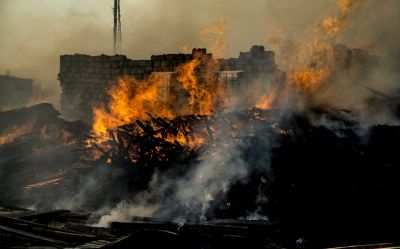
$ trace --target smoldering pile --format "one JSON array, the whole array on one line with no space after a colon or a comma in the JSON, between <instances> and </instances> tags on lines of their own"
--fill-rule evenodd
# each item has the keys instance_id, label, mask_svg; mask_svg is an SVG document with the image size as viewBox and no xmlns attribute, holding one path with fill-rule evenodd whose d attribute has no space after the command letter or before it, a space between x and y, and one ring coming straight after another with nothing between
<instances>
[{"instance_id":1,"label":"smoldering pile","mask_svg":"<svg viewBox=\"0 0 400 249\"><path fill-rule=\"evenodd\" d=\"M74 176L81 174L88 167L80 161L84 157L80 151L83 135L89 132L90 127L81 121L69 122L59 117L59 113L51 104L40 104L30 107L17 109L0 113L0 194L2 202L9 202L15 205L32 206L37 205L37 208L49 208L54 204L48 201L55 198L61 194L66 194L70 191L67 187L72 185Z\"/></svg>"},{"instance_id":2,"label":"smoldering pile","mask_svg":"<svg viewBox=\"0 0 400 249\"><path fill-rule=\"evenodd\" d=\"M178 116L171 119L156 117L149 113L150 119L145 121L137 120L132 123L120 126L114 131L109 131L110 140L92 144L103 154L92 164L109 164L124 170L128 179L132 176L137 180L146 184L142 185L137 182L131 182L136 190L138 185L146 187L155 170L167 171L172 168L177 169L183 173L188 171L208 155L219 153L221 148L228 149L239 146L243 147L256 144L255 140L269 141L274 134L286 132L279 128L273 111L252 108L236 112L222 113L213 116L203 115L192 115ZM261 146L267 143L258 142L258 146L252 147L258 151L265 151ZM263 133L263 137L257 136ZM263 164L267 162L259 162Z\"/></svg>"},{"instance_id":3,"label":"smoldering pile","mask_svg":"<svg viewBox=\"0 0 400 249\"><path fill-rule=\"evenodd\" d=\"M149 214L173 218L181 217L196 219L200 213L208 218L223 217L249 217L253 214L263 215L278 220L291 217L290 223L309 213L307 218L301 218L301 223L305 224L314 218L316 207L321 207L333 217L343 216L350 220L361 215L345 208L341 210L334 210L333 206L342 205L352 198L340 199L349 195L362 195L369 198L377 197L396 181L374 177L382 174L392 177L396 175L398 162L394 150L397 146L399 126L379 126L363 127L349 111L314 108L301 113L293 113L279 116L280 110L269 110L251 109L212 116L190 116L178 117L172 120L153 118L146 122L137 121L131 124L119 127L112 136L101 160L111 164L111 169L122 169L122 179L137 191L139 199L132 198L135 208L144 204L152 210ZM208 177L201 174L191 175L206 166L201 163L205 156L218 161L221 154L231 151L235 154L223 162L219 161L213 167L221 167L225 170L236 170L244 165L245 172L235 172L239 177L230 176L228 190L221 188L219 194L211 187L202 185L203 181L196 181L197 177ZM199 203L183 198L177 193L181 188L188 187L187 183L182 184L181 178L194 180L193 185L212 196L204 208L204 202ZM176 136L181 132L184 136L183 143L169 142L167 137ZM212 181L222 181L227 175L211 176ZM338 191L331 200L330 193ZM195 137L202 142L195 144ZM146 190L145 198L140 190ZM242 162L237 164L232 159ZM222 171L215 170L216 175ZM121 215L129 220L129 216ZM203 200L201 195L196 197ZM292 212L296 213L294 218Z\"/></svg>"},{"instance_id":4,"label":"smoldering pile","mask_svg":"<svg viewBox=\"0 0 400 249\"><path fill-rule=\"evenodd\" d=\"M3 132L9 127L21 126L34 116L35 122L28 133L24 133L0 145L2 190L2 200L12 204L25 206L36 204L36 208L54 208L59 207L92 210L106 206L115 207L109 216L103 216L103 222L129 221L136 215L151 216L195 222L219 218L267 218L274 221L280 221L287 236L299 237L305 234L314 241L327 241L345 237L350 232L356 230L361 239L366 233L374 238L393 235L382 225L399 221L400 217L397 211L400 206L396 200L400 163L397 151L400 141L400 126L377 125L365 128L346 110L309 109L303 112L281 114L280 110L263 110L254 108L228 113L219 113L212 116L202 115L179 116L172 119L152 118L146 121L139 121L118 127L115 131L110 131L110 140L96 145L90 151L101 150L100 157L88 152L84 142L90 129L81 122L67 122L58 117L58 113L50 105L40 105L29 108L0 113ZM71 134L66 137L60 135L60 129ZM345 224L340 231L335 230Z\"/></svg>"}]
</instances>

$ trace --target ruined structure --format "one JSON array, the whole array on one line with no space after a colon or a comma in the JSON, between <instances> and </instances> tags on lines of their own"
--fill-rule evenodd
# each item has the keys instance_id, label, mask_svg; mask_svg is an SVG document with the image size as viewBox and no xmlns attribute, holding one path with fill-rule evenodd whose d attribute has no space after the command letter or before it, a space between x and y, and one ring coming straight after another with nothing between
<instances>
[{"instance_id":1,"label":"ruined structure","mask_svg":"<svg viewBox=\"0 0 400 249\"><path fill-rule=\"evenodd\" d=\"M193 49L192 54L173 54L153 55L150 60L132 60L123 55L107 56L108 55L93 56L77 54L73 55L63 55L60 59L60 69L59 78L62 90L61 99L61 111L64 116L71 119L78 119L83 120L89 123L92 121L92 107L107 103L107 88L109 84L115 81L119 76L128 75L132 76L139 80L142 80L148 77L153 73L165 74L168 81L176 71L178 66L194 59L195 54L200 54L210 60L215 66L215 76L218 77L218 84L225 84L229 90L231 95L235 96L243 85L252 83L257 84L262 84L268 87L268 84L274 82L281 80L283 74L279 70L275 62L275 54L271 51L265 51L264 46L253 46L249 52L241 52L238 58L220 59L213 59L211 54L207 54L206 49Z\"/></svg>"},{"instance_id":2,"label":"ruined structure","mask_svg":"<svg viewBox=\"0 0 400 249\"><path fill-rule=\"evenodd\" d=\"M139 80L144 80L152 74L157 74L165 79L165 89L160 97L160 102L170 92L178 95L171 83L176 82L177 67L192 60L199 54L211 64L216 83L225 89L226 98L233 98L240 97L240 105L247 103L251 106L254 105L254 91L250 90L267 92L271 85L283 83L286 79L286 73L281 71L275 61L275 53L271 51L266 51L263 46L254 46L247 52L240 52L239 58L216 59L204 49L193 49L192 54L173 54L153 55L150 60L132 60L123 55L106 56L108 55L93 56L77 54L73 55L63 55L60 59L60 69L59 78L62 90L61 99L61 112L66 118L83 120L88 123L92 123L92 111L94 107L107 103L108 99L107 89L110 83L114 82L118 77L126 75L132 76ZM333 50L333 64L331 78L327 80L333 82L343 72L349 72L346 77L361 79L374 64L372 56L366 51L359 49L350 49L342 45L336 45ZM200 76L199 81L203 81Z\"/></svg>"},{"instance_id":3,"label":"ruined structure","mask_svg":"<svg viewBox=\"0 0 400 249\"><path fill-rule=\"evenodd\" d=\"M0 75L0 109L8 109L21 107L26 106L31 99L32 98L33 80L29 79L25 79L12 76L8 75Z\"/></svg>"}]
</instances>

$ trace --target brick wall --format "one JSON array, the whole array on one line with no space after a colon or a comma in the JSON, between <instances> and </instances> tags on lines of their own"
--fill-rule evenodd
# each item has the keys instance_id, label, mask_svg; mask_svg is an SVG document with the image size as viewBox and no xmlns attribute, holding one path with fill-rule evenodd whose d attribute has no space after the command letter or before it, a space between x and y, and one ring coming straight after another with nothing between
<instances>
[{"instance_id":1,"label":"brick wall","mask_svg":"<svg viewBox=\"0 0 400 249\"><path fill-rule=\"evenodd\" d=\"M92 108L97 105L106 103L108 101L107 88L119 76L126 75L130 75L140 80L146 78L153 72L175 72L178 66L193 59L195 55L200 54L204 60L214 60L216 66L214 70L219 71L240 71L238 74L237 84L246 84L258 79L268 79L267 81L276 80L278 69L275 62L275 56L274 52L266 51L263 46L253 46L249 52L241 52L238 58L220 59L213 59L211 54L207 54L206 49L193 49L192 54L173 54L153 55L150 60L132 60L122 55L108 56L104 55L96 56L91 56L78 54L72 55L62 55L60 58L60 67L59 80L62 88L61 99L61 111L64 116L71 119L78 119L83 120L89 123L92 121Z\"/></svg>"}]
</instances>

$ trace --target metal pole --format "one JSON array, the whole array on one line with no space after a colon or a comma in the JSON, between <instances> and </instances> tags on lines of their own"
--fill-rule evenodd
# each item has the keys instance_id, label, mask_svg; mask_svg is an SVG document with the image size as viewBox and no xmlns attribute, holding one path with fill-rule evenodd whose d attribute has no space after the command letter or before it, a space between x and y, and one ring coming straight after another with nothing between
<instances>
[{"instance_id":1,"label":"metal pole","mask_svg":"<svg viewBox=\"0 0 400 249\"><path fill-rule=\"evenodd\" d=\"M117 14L118 8L117 10L118 0L114 0L114 5L113 12L114 18L113 35L113 52L115 55L117 48L117 43L116 45L117 41Z\"/></svg>"}]
</instances>

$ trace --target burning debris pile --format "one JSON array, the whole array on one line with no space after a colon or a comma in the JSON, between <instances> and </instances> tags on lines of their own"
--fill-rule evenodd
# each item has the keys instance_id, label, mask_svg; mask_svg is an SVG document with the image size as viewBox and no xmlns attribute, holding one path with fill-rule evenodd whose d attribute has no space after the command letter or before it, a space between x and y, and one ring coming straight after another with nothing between
<instances>
[{"instance_id":1,"label":"burning debris pile","mask_svg":"<svg viewBox=\"0 0 400 249\"><path fill-rule=\"evenodd\" d=\"M210 115L189 115L172 118L156 118L149 113L149 119L126 124L109 131L109 139L92 143L85 153L85 161L75 153L84 151L90 129L82 123L65 121L57 117L58 113L49 105L42 105L1 113L2 129L10 131L8 127L23 127L27 120L35 120L28 130L6 140L0 147L2 187L2 200L22 205L28 201L37 198L37 207L46 207L47 198L58 200L51 192L61 196L82 195L86 203L82 206L94 210L96 206L118 202L129 198L132 202L118 205L109 216L94 215L85 218L85 222L101 220L115 231L120 231L115 236L122 236L129 231L137 233L150 227L154 230L167 227L173 233L194 232L190 221L198 222L197 217L204 215L205 220L200 220L205 232L216 228L212 220L218 218L262 219L266 214L270 220L280 221L281 237L272 240L294 243L299 237L304 237L313 245L318 247L336 243L338 239L352 243L364 239L367 233L373 243L393 238L390 230L381 228L390 221L396 224L400 219L396 197L399 159L396 150L400 144L400 126L372 126L365 130L349 111L338 111L316 108L300 113L295 113L279 116L280 110L273 109L265 110L252 108L234 112ZM166 220L185 216L186 229L171 230L175 223L165 223L157 221L138 222L133 216L144 214L140 209L144 201L147 206L149 215L162 217ZM81 184L95 171L104 171L93 185ZM75 184L85 189L84 193L70 188ZM65 215L57 213L51 220L63 219ZM251 241L259 243L273 243L269 240L260 242L261 237ZM266 223L258 229L267 229L270 223ZM6 225L15 228L12 220ZM220 227L221 231L227 232L228 227ZM52 127L52 133L42 127ZM72 135L60 135L60 130ZM68 161L61 157L67 152ZM209 159L217 163L209 165ZM189 183L194 183L195 191ZM321 124L328 121L329 126ZM77 177L85 179L78 182ZM51 163L54 157L57 163Z\"/></svg>"},{"instance_id":2,"label":"burning debris pile","mask_svg":"<svg viewBox=\"0 0 400 249\"><path fill-rule=\"evenodd\" d=\"M133 123L120 126L114 131L109 131L110 140L99 143L100 144L92 143L103 154L96 163L108 163L113 165L117 165L133 169L143 167L158 167L166 169L180 161L183 164L191 164L190 160L215 152L218 148L232 146L232 143L237 144L242 144L246 143L246 139L253 137L263 129L264 134L267 136L274 133L285 132L277 127L276 119L271 115L271 111L252 108L241 112L229 113L221 113L213 116L201 115L194 115L178 116L172 119L154 117L149 113L150 119L145 121L137 120ZM92 137L94 142L97 137Z\"/></svg>"},{"instance_id":3,"label":"burning debris pile","mask_svg":"<svg viewBox=\"0 0 400 249\"><path fill-rule=\"evenodd\" d=\"M148 114L151 118L145 121L138 120L109 131L109 140L98 142L91 141L91 150L99 150L101 154L93 165L107 164L115 171L120 170L120 181L126 183L133 194L128 199L135 200L139 197L143 197L143 192L153 188L153 192L162 187L164 194L160 193L153 196L153 193L146 197L149 204L154 201L165 206L164 214L157 213L165 218L173 217L186 219L192 214L190 220L197 222L206 218L204 215L212 210L211 206L220 206L227 212L226 217L242 216L247 208L256 208L254 202L247 206L241 207L240 211L229 214L231 205L229 201L215 201L213 195L219 195L228 190L232 180L246 175L257 169L259 179L264 174L263 180L269 178L267 174L270 168L268 155L260 152L268 152L276 135L291 132L280 129L272 111L253 108L237 112L216 114L212 116L204 115L192 115L178 116L172 119L156 117ZM191 185L190 180L198 184L198 192L186 193L183 203L180 196L168 194L174 192L177 184L186 184ZM175 205L170 206L169 200L177 198ZM194 206L199 206L198 210L194 210ZM213 162L204 164L208 160Z\"/></svg>"},{"instance_id":4,"label":"burning debris pile","mask_svg":"<svg viewBox=\"0 0 400 249\"><path fill-rule=\"evenodd\" d=\"M397 101L377 101L379 110L392 125L381 125L377 122L366 122L365 116L371 115L372 99L386 96L378 91L358 85L350 87L367 92L368 99L360 101L366 108L345 109L328 96L337 90L334 86L336 81L347 83L356 81L362 69L353 74L352 67L341 68L335 64L324 70L313 67L289 73L286 81L268 81L268 90L250 82L257 92L241 109L236 106L244 99L238 98L233 109L224 93L228 89L215 86L215 65L203 52L200 57L195 57L176 67L176 71L165 79L163 74L155 73L141 80L128 76L122 76L111 82L107 92L109 101L93 108L94 117L92 127L80 121L72 122L63 120L52 106L46 104L0 113L0 166L1 192L2 200L17 205L39 209L60 208L99 213L90 225L113 228L119 224L126 229L137 224L134 217L156 217L169 222L207 224L216 219L267 220L279 222L284 243L290 247L299 238L306 238L312 246L334 245L339 240L348 240L352 243L367 236L374 242L393 238L391 231L380 228L389 220L400 221L396 210L400 207L393 199L397 185L399 159L394 148L398 148L399 134L398 118L389 112L397 109ZM348 64L361 65L355 59L359 51L336 46L324 51L335 54L340 50L350 59ZM370 213L386 214L376 216L365 219ZM350 78L342 81L342 73ZM335 229L346 223L346 228Z\"/></svg>"},{"instance_id":5,"label":"burning debris pile","mask_svg":"<svg viewBox=\"0 0 400 249\"><path fill-rule=\"evenodd\" d=\"M4 112L0 112L0 176L1 180L0 187L0 195L3 201L7 200L14 201L16 205L22 200L30 205L48 205L40 198L52 198L60 192L43 191L43 187L52 186L61 190L65 184L71 180L71 177L86 168L88 167L80 161L83 156L78 150L84 135L90 131L90 127L82 122L69 122L59 118L59 113L49 104L40 104L27 108L23 108Z\"/></svg>"},{"instance_id":6,"label":"burning debris pile","mask_svg":"<svg viewBox=\"0 0 400 249\"><path fill-rule=\"evenodd\" d=\"M70 122L63 120L52 106L46 104L0 113L1 125L0 166L1 188L8 190L1 193L2 199L15 205L32 206L39 209L62 208L100 212L90 224L103 227L121 226L125 229L137 225L134 217L157 217L169 222L205 224L221 218L245 220L269 220L279 222L283 241L290 246L299 238L305 237L313 247L333 245L339 240L347 240L352 243L367 236L374 242L393 238L391 231L380 228L390 219L394 222L400 221L397 211L400 207L394 200L397 183L399 161L395 150L399 145L400 126L365 124L355 111L337 108L324 103L319 97L327 83L335 80L334 76L322 76L314 71L297 74L282 85L271 84L270 92L258 94L253 108L225 111L223 96L199 81L198 75L208 70L199 70L200 61L196 58L180 66L174 83L186 94L184 100L176 104L175 98L160 101L159 97L165 83L155 74L141 81L128 77L121 77L109 88L110 102L94 109L93 127L80 122ZM367 218L370 213L386 214ZM336 229L346 223L346 228ZM394 125L398 119L393 115ZM388 109L393 109L393 100ZM385 108L385 101L380 104Z\"/></svg>"},{"instance_id":7,"label":"burning debris pile","mask_svg":"<svg viewBox=\"0 0 400 249\"><path fill-rule=\"evenodd\" d=\"M396 149L400 147L399 100L382 92L399 91L392 83L400 80L396 60L386 55L375 56L362 49L352 49L336 44L351 15L368 1L339 0L335 14L326 15L302 41L292 44L279 60L286 72L278 68L273 51L265 51L264 46L253 46L249 52L241 53L239 58L215 59L204 49L193 49L192 54L160 55L146 61L129 60L124 56L63 56L59 75L63 91L62 105L70 116L85 119L91 126L79 121L71 122L63 120L52 106L46 104L0 113L0 198L5 202L36 209L62 208L90 212L74 226L91 234L68 235L83 238L97 239L122 239L116 248L145 239L162 238L172 243L196 241L194 248L219 248L228 246L256 244L255 248L274 248L278 243L288 247L316 248L365 242L398 241L398 235L390 228L400 222L398 195L400 172L400 158ZM26 216L1 218L0 231L32 237L32 230L24 230ZM65 229L75 216L56 214L51 221ZM378 81L388 82L389 87L381 92ZM41 240L48 232L33 237ZM53 223L38 220L50 228ZM254 227L251 220L262 224ZM236 219L223 222L219 219ZM44 227L29 222L34 227ZM76 242L66 245L79 246Z\"/></svg>"}]
</instances>

